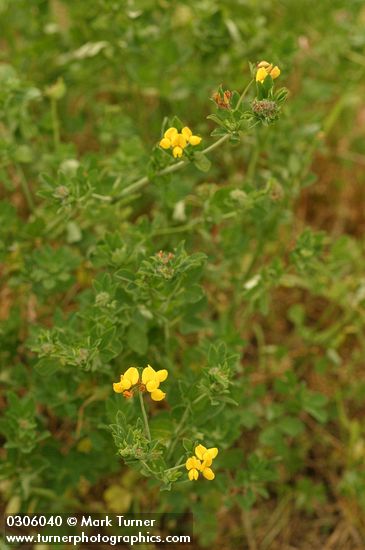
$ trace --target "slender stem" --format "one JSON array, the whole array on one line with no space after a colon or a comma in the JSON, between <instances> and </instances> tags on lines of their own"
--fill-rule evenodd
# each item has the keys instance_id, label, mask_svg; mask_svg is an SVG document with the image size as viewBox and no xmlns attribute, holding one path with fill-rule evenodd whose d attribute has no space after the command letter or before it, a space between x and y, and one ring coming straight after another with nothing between
<instances>
[{"instance_id":1,"label":"slender stem","mask_svg":"<svg viewBox=\"0 0 365 550\"><path fill-rule=\"evenodd\" d=\"M147 470L153 475L155 475L155 473L149 466L145 461L142 460L140 461Z\"/></svg>"},{"instance_id":2,"label":"slender stem","mask_svg":"<svg viewBox=\"0 0 365 550\"><path fill-rule=\"evenodd\" d=\"M149 181L148 176L145 176L123 189L119 195L114 197L111 201L113 203L117 202L126 195L140 189L146 185ZM184 167L191 163L187 160L183 160L178 162L163 169L155 174L155 176L161 176L169 174L179 170ZM212 151L221 145L229 139L230 135L226 134L219 139L214 143L209 146L202 151L202 154L206 154ZM235 110L238 109L252 84L254 80L251 80L242 93L237 103Z\"/></svg>"},{"instance_id":3,"label":"slender stem","mask_svg":"<svg viewBox=\"0 0 365 550\"><path fill-rule=\"evenodd\" d=\"M190 223L183 225L170 227L166 228L162 228L153 232L153 236L160 235L166 235L175 233L180 232L188 231L193 228L198 224L203 222L203 218L197 218Z\"/></svg>"},{"instance_id":4,"label":"slender stem","mask_svg":"<svg viewBox=\"0 0 365 550\"><path fill-rule=\"evenodd\" d=\"M245 529L245 533L248 545L249 545L249 550L257 550L257 546L256 541L254 535L251 518L251 512L244 509L242 509L242 516L243 524Z\"/></svg>"},{"instance_id":5,"label":"slender stem","mask_svg":"<svg viewBox=\"0 0 365 550\"><path fill-rule=\"evenodd\" d=\"M139 392L139 397L142 413L143 418L145 427L146 434L149 441L151 441L151 437L149 425L147 416L144 404L143 396L142 392Z\"/></svg>"},{"instance_id":6,"label":"slender stem","mask_svg":"<svg viewBox=\"0 0 365 550\"><path fill-rule=\"evenodd\" d=\"M53 135L54 144L55 150L57 150L59 146L60 142L60 132L58 115L57 110L57 100L52 97L51 100L51 113L52 117Z\"/></svg>"},{"instance_id":7,"label":"slender stem","mask_svg":"<svg viewBox=\"0 0 365 550\"><path fill-rule=\"evenodd\" d=\"M183 468L185 468L185 463L183 464L181 464L170 468L165 470L165 473L168 472L176 470Z\"/></svg>"},{"instance_id":8,"label":"slender stem","mask_svg":"<svg viewBox=\"0 0 365 550\"><path fill-rule=\"evenodd\" d=\"M235 109L237 110L241 104L248 91L252 84L253 84L254 80L252 79L248 84L246 87L243 91L238 101Z\"/></svg>"},{"instance_id":9,"label":"slender stem","mask_svg":"<svg viewBox=\"0 0 365 550\"><path fill-rule=\"evenodd\" d=\"M28 184L28 182L24 173L22 169L19 165L17 165L17 169L20 183L21 186L27 203L30 210L32 211L34 208L34 203L30 188Z\"/></svg>"},{"instance_id":10,"label":"slender stem","mask_svg":"<svg viewBox=\"0 0 365 550\"><path fill-rule=\"evenodd\" d=\"M189 415L191 406L192 405L196 404L204 398L205 396L206 395L202 394L194 400L189 406L187 406L176 430L175 433L175 438L171 444L168 450L167 456L168 460L171 456L175 448L178 441L178 438L181 433L183 427Z\"/></svg>"}]
</instances>

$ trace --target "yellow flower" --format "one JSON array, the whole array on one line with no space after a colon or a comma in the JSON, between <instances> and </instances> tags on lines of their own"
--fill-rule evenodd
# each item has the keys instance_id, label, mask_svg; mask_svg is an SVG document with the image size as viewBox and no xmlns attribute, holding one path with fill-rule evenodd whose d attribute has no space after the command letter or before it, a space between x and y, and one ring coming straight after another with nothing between
<instances>
[{"instance_id":1,"label":"yellow flower","mask_svg":"<svg viewBox=\"0 0 365 550\"><path fill-rule=\"evenodd\" d=\"M169 139L171 141L173 138L178 132L176 128L174 127L170 127L169 129L165 131L164 136L164 138Z\"/></svg>"},{"instance_id":2,"label":"yellow flower","mask_svg":"<svg viewBox=\"0 0 365 550\"><path fill-rule=\"evenodd\" d=\"M183 149L179 146L175 146L173 150L173 154L174 158L179 158L181 157L183 153Z\"/></svg>"},{"instance_id":3,"label":"yellow flower","mask_svg":"<svg viewBox=\"0 0 365 550\"><path fill-rule=\"evenodd\" d=\"M264 60L257 64L258 69L259 68L264 67L266 69L270 68L268 67L273 67L271 66L273 65L268 62Z\"/></svg>"},{"instance_id":4,"label":"yellow flower","mask_svg":"<svg viewBox=\"0 0 365 550\"><path fill-rule=\"evenodd\" d=\"M256 81L259 82L263 83L266 77L269 75L274 79L275 79L279 76L281 72L278 66L274 66L266 61L262 61L257 65L258 69L256 73Z\"/></svg>"},{"instance_id":5,"label":"yellow flower","mask_svg":"<svg viewBox=\"0 0 365 550\"><path fill-rule=\"evenodd\" d=\"M264 67L262 67L258 69L256 75L256 81L262 83L263 83L266 78L269 75Z\"/></svg>"},{"instance_id":6,"label":"yellow flower","mask_svg":"<svg viewBox=\"0 0 365 550\"><path fill-rule=\"evenodd\" d=\"M187 126L182 129L180 134L175 127L171 127L165 131L164 136L159 143L160 147L166 150L172 148L172 153L175 158L179 158L183 156L183 151L189 144L193 146L199 145L202 139L200 136L193 135L191 129Z\"/></svg>"},{"instance_id":7,"label":"yellow flower","mask_svg":"<svg viewBox=\"0 0 365 550\"><path fill-rule=\"evenodd\" d=\"M178 133L172 138L171 143L173 147L179 146L180 147L183 149L186 147L187 143L186 137L182 133Z\"/></svg>"},{"instance_id":8,"label":"yellow flower","mask_svg":"<svg viewBox=\"0 0 365 550\"><path fill-rule=\"evenodd\" d=\"M279 76L281 72L278 66L275 66L270 72L270 76L274 79L275 79Z\"/></svg>"},{"instance_id":9,"label":"yellow flower","mask_svg":"<svg viewBox=\"0 0 365 550\"><path fill-rule=\"evenodd\" d=\"M185 465L188 471L188 476L191 481L199 479L198 478L201 465L201 462L194 456L189 458L188 458Z\"/></svg>"},{"instance_id":10,"label":"yellow flower","mask_svg":"<svg viewBox=\"0 0 365 550\"><path fill-rule=\"evenodd\" d=\"M184 127L181 131L181 132L185 137L187 141L188 141L191 136L192 136L192 132L189 127L185 126L187 127Z\"/></svg>"},{"instance_id":11,"label":"yellow flower","mask_svg":"<svg viewBox=\"0 0 365 550\"><path fill-rule=\"evenodd\" d=\"M214 447L215 448L210 448L208 449L202 445L200 443L195 449L195 453L197 457L201 460L207 460L208 458L213 460L218 454L218 449Z\"/></svg>"},{"instance_id":12,"label":"yellow flower","mask_svg":"<svg viewBox=\"0 0 365 550\"><path fill-rule=\"evenodd\" d=\"M159 145L164 149L169 149L171 147L171 143L170 139L166 138L164 138L160 141Z\"/></svg>"},{"instance_id":13,"label":"yellow flower","mask_svg":"<svg viewBox=\"0 0 365 550\"><path fill-rule=\"evenodd\" d=\"M187 459L186 463L186 467L188 470L188 476L190 480L197 480L199 476L199 471L208 480L212 480L216 477L213 471L210 467L212 464L213 460L218 454L218 448L210 448L208 449L202 445L198 445L195 449L195 455Z\"/></svg>"},{"instance_id":14,"label":"yellow flower","mask_svg":"<svg viewBox=\"0 0 365 550\"><path fill-rule=\"evenodd\" d=\"M120 376L120 382L113 383L113 388L116 393L122 393L126 390L129 390L132 386L136 385L139 379L139 374L137 368L131 366L124 374Z\"/></svg>"},{"instance_id":15,"label":"yellow flower","mask_svg":"<svg viewBox=\"0 0 365 550\"><path fill-rule=\"evenodd\" d=\"M188 127L184 127L181 131L187 142L194 146L200 144L202 138L200 137L192 134L192 133L191 129Z\"/></svg>"},{"instance_id":16,"label":"yellow flower","mask_svg":"<svg viewBox=\"0 0 365 550\"><path fill-rule=\"evenodd\" d=\"M163 139L160 140L159 145L164 149L168 149L172 147L172 143L175 137L177 136L178 132L176 128L174 127L170 127L169 129L165 131Z\"/></svg>"},{"instance_id":17,"label":"yellow flower","mask_svg":"<svg viewBox=\"0 0 365 550\"><path fill-rule=\"evenodd\" d=\"M193 135L189 138L189 143L194 146L197 145L199 145L202 140L203 139L199 136Z\"/></svg>"},{"instance_id":18,"label":"yellow flower","mask_svg":"<svg viewBox=\"0 0 365 550\"><path fill-rule=\"evenodd\" d=\"M160 401L164 398L166 394L159 388L160 383L166 380L168 376L168 370L164 369L156 371L149 365L143 369L142 376L142 382L147 390L151 395L152 400L156 401Z\"/></svg>"}]
</instances>

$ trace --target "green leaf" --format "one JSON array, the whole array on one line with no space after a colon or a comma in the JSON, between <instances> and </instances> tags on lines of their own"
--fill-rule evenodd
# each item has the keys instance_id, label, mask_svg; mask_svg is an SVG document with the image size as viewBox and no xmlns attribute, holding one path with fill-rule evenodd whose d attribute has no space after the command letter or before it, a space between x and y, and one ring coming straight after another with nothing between
<instances>
[{"instance_id":1,"label":"green leaf","mask_svg":"<svg viewBox=\"0 0 365 550\"><path fill-rule=\"evenodd\" d=\"M127 342L130 348L135 352L140 355L144 355L146 353L148 346L148 339L146 333L142 329L142 328L137 325L131 325L128 331L127 336Z\"/></svg>"},{"instance_id":2,"label":"green leaf","mask_svg":"<svg viewBox=\"0 0 365 550\"><path fill-rule=\"evenodd\" d=\"M57 359L49 358L42 358L36 363L35 367L34 367L38 374L42 375L47 377L52 375L60 368L60 364L58 360Z\"/></svg>"},{"instance_id":3,"label":"green leaf","mask_svg":"<svg viewBox=\"0 0 365 550\"><path fill-rule=\"evenodd\" d=\"M194 155L194 163L195 165L200 171L205 172L209 171L211 164L210 160L201 152L196 152Z\"/></svg>"},{"instance_id":4,"label":"green leaf","mask_svg":"<svg viewBox=\"0 0 365 550\"><path fill-rule=\"evenodd\" d=\"M218 127L213 130L210 135L213 137L220 137L227 134L229 132L223 127Z\"/></svg>"},{"instance_id":5,"label":"green leaf","mask_svg":"<svg viewBox=\"0 0 365 550\"><path fill-rule=\"evenodd\" d=\"M194 442L191 440L187 438L183 438L183 439L182 443L185 450L190 453L190 452L192 453L193 452Z\"/></svg>"},{"instance_id":6,"label":"green leaf","mask_svg":"<svg viewBox=\"0 0 365 550\"><path fill-rule=\"evenodd\" d=\"M287 416L287 417L282 418L279 423L279 426L282 431L286 434L294 437L298 435L303 432L304 428L304 426L303 422L299 419L295 417L291 417Z\"/></svg>"}]
</instances>

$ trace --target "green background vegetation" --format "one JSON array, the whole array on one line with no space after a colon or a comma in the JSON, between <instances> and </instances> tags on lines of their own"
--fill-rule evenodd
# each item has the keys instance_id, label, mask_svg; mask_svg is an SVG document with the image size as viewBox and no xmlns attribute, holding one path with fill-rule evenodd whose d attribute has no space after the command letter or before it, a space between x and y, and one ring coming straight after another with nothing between
<instances>
[{"instance_id":1,"label":"green background vegetation","mask_svg":"<svg viewBox=\"0 0 365 550\"><path fill-rule=\"evenodd\" d=\"M365 373L364 178L365 6L363 0L196 1L139 0L0 0L1 47L0 60L0 278L1 436L3 440L0 489L5 511L194 512L196 548L302 549L355 550L365 546ZM265 58L281 67L280 83L291 90L280 121L253 129L237 144L226 144L211 155L212 167L204 175L193 166L168 177L153 178L143 190L114 203L108 200L147 172L150 152L160 138L163 119L176 115L209 143L214 125L206 117L215 110L209 99L218 86L241 91L250 79L248 61L255 63ZM123 433L139 418L138 399L127 401L112 392L112 383L129 366L147 364L169 370L166 402L148 405L153 435L167 446L179 430L173 458L178 460L194 440L219 447L215 481L173 482L149 479L135 461L127 467L116 451L133 447L133 436ZM166 266L156 255L161 250L175 254ZM125 421L114 440L108 426L117 422ZM187 422L178 425L187 406Z\"/></svg>"}]
</instances>

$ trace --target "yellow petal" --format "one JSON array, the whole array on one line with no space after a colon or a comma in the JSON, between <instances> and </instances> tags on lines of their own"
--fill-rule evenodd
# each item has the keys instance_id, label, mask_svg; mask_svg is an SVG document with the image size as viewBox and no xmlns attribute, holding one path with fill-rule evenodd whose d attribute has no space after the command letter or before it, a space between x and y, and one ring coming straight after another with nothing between
<instances>
[{"instance_id":1,"label":"yellow petal","mask_svg":"<svg viewBox=\"0 0 365 550\"><path fill-rule=\"evenodd\" d=\"M180 146L182 149L186 147L187 143L187 141L184 135L182 134L176 134L171 141L173 147Z\"/></svg>"},{"instance_id":2,"label":"yellow petal","mask_svg":"<svg viewBox=\"0 0 365 550\"><path fill-rule=\"evenodd\" d=\"M199 145L201 143L202 139L200 136L192 135L189 139L190 144L194 146Z\"/></svg>"},{"instance_id":3,"label":"yellow petal","mask_svg":"<svg viewBox=\"0 0 365 550\"><path fill-rule=\"evenodd\" d=\"M113 383L113 388L114 392L118 393L122 393L124 390L122 386L121 382L117 382L119 383Z\"/></svg>"},{"instance_id":4,"label":"yellow petal","mask_svg":"<svg viewBox=\"0 0 365 550\"><path fill-rule=\"evenodd\" d=\"M189 140L189 139L192 134L192 132L189 127L184 127L181 131L181 132L184 136L187 139L185 140Z\"/></svg>"},{"instance_id":5,"label":"yellow petal","mask_svg":"<svg viewBox=\"0 0 365 550\"><path fill-rule=\"evenodd\" d=\"M215 474L214 473L210 468L206 468L206 469L202 471L203 476L207 479L209 480L213 480L215 478Z\"/></svg>"},{"instance_id":6,"label":"yellow petal","mask_svg":"<svg viewBox=\"0 0 365 550\"><path fill-rule=\"evenodd\" d=\"M124 379L126 379L130 381L131 383L131 385L133 385L137 384L139 377L139 373L136 367L131 367L129 368L128 368L124 375Z\"/></svg>"},{"instance_id":7,"label":"yellow petal","mask_svg":"<svg viewBox=\"0 0 365 550\"><path fill-rule=\"evenodd\" d=\"M169 149L171 147L171 143L170 139L166 138L164 138L160 140L159 145L164 149Z\"/></svg>"},{"instance_id":8,"label":"yellow petal","mask_svg":"<svg viewBox=\"0 0 365 550\"><path fill-rule=\"evenodd\" d=\"M156 377L156 373L154 369L149 365L147 367L143 369L142 376L142 382L146 385L148 381L152 380Z\"/></svg>"},{"instance_id":9,"label":"yellow petal","mask_svg":"<svg viewBox=\"0 0 365 550\"><path fill-rule=\"evenodd\" d=\"M193 458L195 457L189 457L186 461L185 465L188 470L192 469L194 466Z\"/></svg>"},{"instance_id":10,"label":"yellow petal","mask_svg":"<svg viewBox=\"0 0 365 550\"><path fill-rule=\"evenodd\" d=\"M157 401L161 401L166 395L167 394L163 392L159 389L155 389L151 394L151 396L152 400Z\"/></svg>"},{"instance_id":11,"label":"yellow petal","mask_svg":"<svg viewBox=\"0 0 365 550\"><path fill-rule=\"evenodd\" d=\"M121 387L122 387L123 391L126 390L130 389L132 385L131 381L127 378L126 380L123 376L123 378L120 383Z\"/></svg>"},{"instance_id":12,"label":"yellow petal","mask_svg":"<svg viewBox=\"0 0 365 550\"><path fill-rule=\"evenodd\" d=\"M191 481L196 480L197 480L199 476L199 472L195 469L191 469L188 473L188 476Z\"/></svg>"},{"instance_id":13,"label":"yellow petal","mask_svg":"<svg viewBox=\"0 0 365 550\"><path fill-rule=\"evenodd\" d=\"M278 66L275 66L270 72L270 76L274 79L275 79L279 76L281 72Z\"/></svg>"},{"instance_id":14,"label":"yellow petal","mask_svg":"<svg viewBox=\"0 0 365 550\"><path fill-rule=\"evenodd\" d=\"M207 459L209 457L211 459L215 459L218 454L218 448L208 448L204 456L204 459Z\"/></svg>"},{"instance_id":15,"label":"yellow petal","mask_svg":"<svg viewBox=\"0 0 365 550\"><path fill-rule=\"evenodd\" d=\"M185 465L188 470L189 470L193 468L199 470L201 465L200 461L194 456L188 458Z\"/></svg>"},{"instance_id":16,"label":"yellow petal","mask_svg":"<svg viewBox=\"0 0 365 550\"><path fill-rule=\"evenodd\" d=\"M173 150L173 154L174 158L179 158L181 157L183 153L183 149L179 146L175 146Z\"/></svg>"},{"instance_id":17,"label":"yellow petal","mask_svg":"<svg viewBox=\"0 0 365 550\"><path fill-rule=\"evenodd\" d=\"M168 376L168 371L166 369L162 369L156 372L157 379L160 381L158 382L162 382L166 380Z\"/></svg>"},{"instance_id":18,"label":"yellow petal","mask_svg":"<svg viewBox=\"0 0 365 550\"><path fill-rule=\"evenodd\" d=\"M195 449L195 453L198 458L198 459L203 460L203 457L207 450L204 446L200 444Z\"/></svg>"},{"instance_id":19,"label":"yellow petal","mask_svg":"<svg viewBox=\"0 0 365 550\"><path fill-rule=\"evenodd\" d=\"M159 386L159 382L156 377L155 379L152 379L147 382L146 387L147 391L152 392L156 390Z\"/></svg>"},{"instance_id":20,"label":"yellow petal","mask_svg":"<svg viewBox=\"0 0 365 550\"><path fill-rule=\"evenodd\" d=\"M268 75L268 74L265 68L262 67L258 69L256 75L256 81L262 83Z\"/></svg>"},{"instance_id":21,"label":"yellow petal","mask_svg":"<svg viewBox=\"0 0 365 550\"><path fill-rule=\"evenodd\" d=\"M200 470L202 471L207 468L209 468L212 464L212 459L208 457L209 458L204 458L204 460L201 465ZM203 456L206 456L206 452L205 455Z\"/></svg>"},{"instance_id":22,"label":"yellow petal","mask_svg":"<svg viewBox=\"0 0 365 550\"><path fill-rule=\"evenodd\" d=\"M164 138L166 138L170 140L172 140L174 136L178 133L177 129L174 127L170 127L170 128L166 130L164 134Z\"/></svg>"},{"instance_id":23,"label":"yellow petal","mask_svg":"<svg viewBox=\"0 0 365 550\"><path fill-rule=\"evenodd\" d=\"M262 61L259 63L258 63L257 67L259 68L263 67L266 68L270 66L270 63L266 61L262 60L264 61Z\"/></svg>"}]
</instances>

